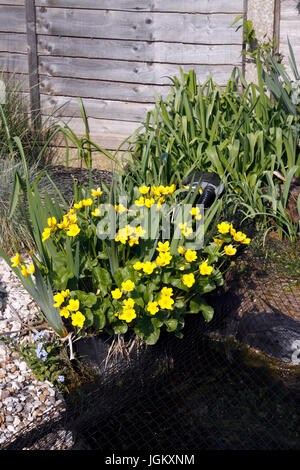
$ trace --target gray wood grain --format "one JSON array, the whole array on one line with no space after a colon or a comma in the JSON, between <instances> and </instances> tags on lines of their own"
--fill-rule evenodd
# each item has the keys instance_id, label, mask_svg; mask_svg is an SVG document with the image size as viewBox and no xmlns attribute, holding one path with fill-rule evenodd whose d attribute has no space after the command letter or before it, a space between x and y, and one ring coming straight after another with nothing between
<instances>
[{"instance_id":1,"label":"gray wood grain","mask_svg":"<svg viewBox=\"0 0 300 470\"><path fill-rule=\"evenodd\" d=\"M26 37L25 33L10 33L0 32L0 52L13 53L21 53L25 54L27 50L27 44Z\"/></svg>"},{"instance_id":2,"label":"gray wood grain","mask_svg":"<svg viewBox=\"0 0 300 470\"><path fill-rule=\"evenodd\" d=\"M41 92L52 96L56 95L61 96L80 97L85 98L106 99L146 103L152 103L155 101L156 93L160 96L166 97L170 91L169 84L164 86L154 85L148 85L131 83L106 81L81 79L77 78L53 77L40 75L40 84Z\"/></svg>"},{"instance_id":3,"label":"gray wood grain","mask_svg":"<svg viewBox=\"0 0 300 470\"><path fill-rule=\"evenodd\" d=\"M134 41L112 39L108 39L64 37L40 35L38 38L38 47L40 55L49 55L71 57L98 58L102 59L155 62L181 64L201 63L202 64L234 64L241 63L241 44L224 46L224 45L189 44L177 43Z\"/></svg>"},{"instance_id":4,"label":"gray wood grain","mask_svg":"<svg viewBox=\"0 0 300 470\"><path fill-rule=\"evenodd\" d=\"M23 54L9 54L1 52L0 55L0 70L2 71L19 73L24 74L24 73L28 73L28 66L27 55Z\"/></svg>"},{"instance_id":5,"label":"gray wood grain","mask_svg":"<svg viewBox=\"0 0 300 470\"><path fill-rule=\"evenodd\" d=\"M131 103L119 101L92 99L83 99L86 115L88 118L109 119L124 121L140 122L144 120L147 112L153 108L153 104ZM46 95L41 95L41 109L43 114L51 114L55 113L55 116L68 117L81 117L80 110L77 98L68 97L68 96L53 97Z\"/></svg>"},{"instance_id":6,"label":"gray wood grain","mask_svg":"<svg viewBox=\"0 0 300 470\"><path fill-rule=\"evenodd\" d=\"M14 6L0 5L0 32L13 32L17 33L21 32L26 33L25 11L24 7L20 6Z\"/></svg>"},{"instance_id":7,"label":"gray wood grain","mask_svg":"<svg viewBox=\"0 0 300 470\"><path fill-rule=\"evenodd\" d=\"M226 12L242 13L243 9L243 0L190 0L188 1L176 0L102 0L84 0L84 8L89 9L105 9L135 11L156 11L179 12L199 13ZM36 0L36 5L39 6L53 7L74 8L82 8L83 4L82 0Z\"/></svg>"},{"instance_id":8,"label":"gray wood grain","mask_svg":"<svg viewBox=\"0 0 300 470\"><path fill-rule=\"evenodd\" d=\"M37 34L48 34L61 36L84 37L90 37L106 39L120 39L177 42L200 44L241 44L241 30L237 31L232 25L236 14L217 14L213 15L176 13L172 14L168 13L128 12L124 11L71 9L51 8L47 9L37 8Z\"/></svg>"},{"instance_id":9,"label":"gray wood grain","mask_svg":"<svg viewBox=\"0 0 300 470\"><path fill-rule=\"evenodd\" d=\"M178 65L172 64L165 64L103 60L99 59L71 58L44 56L40 58L40 73L44 75L75 78L84 78L98 80L104 80L122 82L162 85L170 83L169 77L180 74ZM189 65L183 64L183 71L188 71L192 68L195 70L199 80L204 81L209 75L213 75L215 81L221 85L226 82L232 70L232 65L218 65L214 66L200 65Z\"/></svg>"}]
</instances>

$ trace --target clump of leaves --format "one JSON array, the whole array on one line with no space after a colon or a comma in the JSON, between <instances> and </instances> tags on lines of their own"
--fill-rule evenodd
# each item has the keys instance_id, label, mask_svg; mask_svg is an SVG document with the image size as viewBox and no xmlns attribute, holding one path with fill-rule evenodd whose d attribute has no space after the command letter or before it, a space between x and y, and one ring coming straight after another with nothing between
<instances>
[{"instance_id":1,"label":"clump of leaves","mask_svg":"<svg viewBox=\"0 0 300 470\"><path fill-rule=\"evenodd\" d=\"M47 380L58 387L63 391L67 390L65 369L67 368L62 354L63 343L48 337L46 332L43 331L38 333L34 336L31 342L27 336L21 344L17 344L16 341L11 338L3 338L6 343L24 360L36 378L41 381Z\"/></svg>"}]
</instances>

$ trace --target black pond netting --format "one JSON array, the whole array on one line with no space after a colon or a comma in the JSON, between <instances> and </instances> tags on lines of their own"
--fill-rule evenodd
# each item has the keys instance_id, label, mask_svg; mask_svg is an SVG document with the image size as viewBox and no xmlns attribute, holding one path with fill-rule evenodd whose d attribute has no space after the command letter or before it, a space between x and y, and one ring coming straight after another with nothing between
<instances>
[{"instance_id":1,"label":"black pond netting","mask_svg":"<svg viewBox=\"0 0 300 470\"><path fill-rule=\"evenodd\" d=\"M101 373L94 385L68 397L65 410L56 418L25 431L4 449L41 449L118 451L173 452L203 450L293 450L300 449L300 356L297 352L297 343L300 339L299 318L300 311L299 278L294 276L295 268L288 274L269 266L267 271L258 256L246 261L246 270L242 264L230 278L229 289L223 288L209 297L215 308L215 318L207 325L199 315L188 316L184 330L184 339L179 339L170 334L163 335L155 346L133 348L129 356L116 362Z\"/></svg>"}]
</instances>

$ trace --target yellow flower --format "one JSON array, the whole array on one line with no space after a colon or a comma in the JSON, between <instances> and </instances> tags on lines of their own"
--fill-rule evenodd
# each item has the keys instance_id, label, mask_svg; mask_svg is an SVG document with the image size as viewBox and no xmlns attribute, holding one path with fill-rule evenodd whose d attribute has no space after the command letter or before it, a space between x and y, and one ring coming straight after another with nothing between
<instances>
[{"instance_id":1,"label":"yellow flower","mask_svg":"<svg viewBox=\"0 0 300 470\"><path fill-rule=\"evenodd\" d=\"M74 208L78 210L82 208L83 206L83 202L82 200L80 201L79 202L74 204Z\"/></svg>"},{"instance_id":2,"label":"yellow flower","mask_svg":"<svg viewBox=\"0 0 300 470\"><path fill-rule=\"evenodd\" d=\"M162 295L162 296L158 301L159 306L163 309L169 310L173 310L173 307L174 301L170 296Z\"/></svg>"},{"instance_id":3,"label":"yellow flower","mask_svg":"<svg viewBox=\"0 0 300 470\"><path fill-rule=\"evenodd\" d=\"M129 246L133 246L135 244L139 244L139 238L135 237L130 237L128 242Z\"/></svg>"},{"instance_id":4,"label":"yellow flower","mask_svg":"<svg viewBox=\"0 0 300 470\"><path fill-rule=\"evenodd\" d=\"M144 206L145 202L145 198L142 196L140 196L140 198L136 200L135 201L135 205L138 206Z\"/></svg>"},{"instance_id":5,"label":"yellow flower","mask_svg":"<svg viewBox=\"0 0 300 470\"><path fill-rule=\"evenodd\" d=\"M201 275L210 275L213 270L213 267L208 265L206 261L203 261L199 266L199 270Z\"/></svg>"},{"instance_id":6,"label":"yellow flower","mask_svg":"<svg viewBox=\"0 0 300 470\"><path fill-rule=\"evenodd\" d=\"M246 237L246 235L240 231L236 232L233 236L233 239L237 242L242 242Z\"/></svg>"},{"instance_id":7,"label":"yellow flower","mask_svg":"<svg viewBox=\"0 0 300 470\"><path fill-rule=\"evenodd\" d=\"M135 303L134 299L130 298L129 299L125 299L123 302L123 311L125 310L129 310L133 309L133 308L135 304Z\"/></svg>"},{"instance_id":8,"label":"yellow flower","mask_svg":"<svg viewBox=\"0 0 300 470\"><path fill-rule=\"evenodd\" d=\"M60 309L59 312L62 317L68 318L70 314L69 310L65 307L64 307Z\"/></svg>"},{"instance_id":9,"label":"yellow flower","mask_svg":"<svg viewBox=\"0 0 300 470\"><path fill-rule=\"evenodd\" d=\"M191 215L195 217L195 220L201 220L202 216L200 212L200 211L199 207L193 207L190 212Z\"/></svg>"},{"instance_id":10,"label":"yellow flower","mask_svg":"<svg viewBox=\"0 0 300 470\"><path fill-rule=\"evenodd\" d=\"M200 187L199 191L198 191L200 195L203 193L203 189L201 188Z\"/></svg>"},{"instance_id":11,"label":"yellow flower","mask_svg":"<svg viewBox=\"0 0 300 470\"><path fill-rule=\"evenodd\" d=\"M70 298L69 303L66 307L69 311L71 311L75 312L79 310L79 306L80 304L78 299L71 299Z\"/></svg>"},{"instance_id":12,"label":"yellow flower","mask_svg":"<svg viewBox=\"0 0 300 470\"><path fill-rule=\"evenodd\" d=\"M143 265L145 264L141 263L143 262L137 261L133 266L134 269L138 271L142 269L143 269Z\"/></svg>"},{"instance_id":13,"label":"yellow flower","mask_svg":"<svg viewBox=\"0 0 300 470\"><path fill-rule=\"evenodd\" d=\"M72 314L72 325L75 326L79 326L77 327L82 328L85 320L85 316L79 311L75 312L77 313Z\"/></svg>"},{"instance_id":14,"label":"yellow flower","mask_svg":"<svg viewBox=\"0 0 300 470\"><path fill-rule=\"evenodd\" d=\"M86 207L91 206L93 203L92 199L90 198L86 199L83 199L82 202L83 206Z\"/></svg>"},{"instance_id":15,"label":"yellow flower","mask_svg":"<svg viewBox=\"0 0 300 470\"><path fill-rule=\"evenodd\" d=\"M144 185L140 187L139 188L139 192L144 195L148 193L150 189L150 187Z\"/></svg>"},{"instance_id":16,"label":"yellow flower","mask_svg":"<svg viewBox=\"0 0 300 470\"><path fill-rule=\"evenodd\" d=\"M135 229L135 232L136 236L141 237L142 237L146 234L146 230L142 228L143 227L139 225L139 227L138 225Z\"/></svg>"},{"instance_id":17,"label":"yellow flower","mask_svg":"<svg viewBox=\"0 0 300 470\"><path fill-rule=\"evenodd\" d=\"M112 294L113 299L119 299L121 298L123 294L121 290L118 288L114 289L116 290L111 291L111 296Z\"/></svg>"},{"instance_id":18,"label":"yellow flower","mask_svg":"<svg viewBox=\"0 0 300 470\"><path fill-rule=\"evenodd\" d=\"M221 247L223 243L224 243L222 239L217 238L213 238L213 242L217 244Z\"/></svg>"},{"instance_id":19,"label":"yellow flower","mask_svg":"<svg viewBox=\"0 0 300 470\"><path fill-rule=\"evenodd\" d=\"M53 298L55 302L53 305L53 307L60 307L62 303L63 303L65 299L64 295L61 294L63 293L58 293L54 295Z\"/></svg>"},{"instance_id":20,"label":"yellow flower","mask_svg":"<svg viewBox=\"0 0 300 470\"><path fill-rule=\"evenodd\" d=\"M182 279L185 286L186 285L188 287L192 287L192 286L195 282L195 278L193 273L189 273L191 274L185 274Z\"/></svg>"},{"instance_id":21,"label":"yellow flower","mask_svg":"<svg viewBox=\"0 0 300 470\"><path fill-rule=\"evenodd\" d=\"M182 255L186 254L185 253L185 249L181 246L179 246L178 249L178 253Z\"/></svg>"},{"instance_id":22,"label":"yellow flower","mask_svg":"<svg viewBox=\"0 0 300 470\"><path fill-rule=\"evenodd\" d=\"M158 246L157 251L166 253L167 252L170 250L170 246L169 241L167 241L164 243L163 243L159 241L158 244Z\"/></svg>"},{"instance_id":23,"label":"yellow flower","mask_svg":"<svg viewBox=\"0 0 300 470\"><path fill-rule=\"evenodd\" d=\"M166 188L167 194L172 195L176 189L176 185L174 184L170 185L172 186L167 186Z\"/></svg>"},{"instance_id":24,"label":"yellow flower","mask_svg":"<svg viewBox=\"0 0 300 470\"><path fill-rule=\"evenodd\" d=\"M101 212L99 208L96 208L95 211L92 211L91 214L96 217L100 216L101 214Z\"/></svg>"},{"instance_id":25,"label":"yellow flower","mask_svg":"<svg viewBox=\"0 0 300 470\"><path fill-rule=\"evenodd\" d=\"M249 244L251 241L251 239L247 237L240 242L243 244Z\"/></svg>"},{"instance_id":26,"label":"yellow flower","mask_svg":"<svg viewBox=\"0 0 300 470\"><path fill-rule=\"evenodd\" d=\"M29 264L29 268L27 268L27 273L32 274L36 273L35 272L35 268L34 264L30 263L32 264Z\"/></svg>"},{"instance_id":27,"label":"yellow flower","mask_svg":"<svg viewBox=\"0 0 300 470\"><path fill-rule=\"evenodd\" d=\"M122 282L121 287L122 290L127 292L131 292L134 288L135 286L134 282L129 279L130 280L128 280L124 282Z\"/></svg>"},{"instance_id":28,"label":"yellow flower","mask_svg":"<svg viewBox=\"0 0 300 470\"><path fill-rule=\"evenodd\" d=\"M116 212L119 213L123 213L127 211L127 209L124 205L120 204L119 205L115 205L114 207Z\"/></svg>"},{"instance_id":29,"label":"yellow flower","mask_svg":"<svg viewBox=\"0 0 300 470\"><path fill-rule=\"evenodd\" d=\"M152 315L154 315L159 311L158 302L154 301L149 301L147 305L147 311Z\"/></svg>"},{"instance_id":30,"label":"yellow flower","mask_svg":"<svg viewBox=\"0 0 300 470\"><path fill-rule=\"evenodd\" d=\"M97 190L93 189L91 191L93 197L101 196L103 193L103 191L99 188L95 189Z\"/></svg>"},{"instance_id":31,"label":"yellow flower","mask_svg":"<svg viewBox=\"0 0 300 470\"><path fill-rule=\"evenodd\" d=\"M21 265L21 274L25 277L29 276L28 275L28 272L25 265Z\"/></svg>"},{"instance_id":32,"label":"yellow flower","mask_svg":"<svg viewBox=\"0 0 300 470\"><path fill-rule=\"evenodd\" d=\"M130 323L135 317L136 319L136 314L134 309L129 309L125 311L123 311L123 313L118 315L118 317L120 320L124 320L128 323Z\"/></svg>"},{"instance_id":33,"label":"yellow flower","mask_svg":"<svg viewBox=\"0 0 300 470\"><path fill-rule=\"evenodd\" d=\"M70 225L70 221L67 215L65 215L63 216L63 220L62 222L57 224L57 226L61 229L67 229L69 226Z\"/></svg>"},{"instance_id":34,"label":"yellow flower","mask_svg":"<svg viewBox=\"0 0 300 470\"><path fill-rule=\"evenodd\" d=\"M169 252L165 253L163 252L162 251L156 259L156 264L161 267L165 266L169 264L170 264L172 257Z\"/></svg>"},{"instance_id":35,"label":"yellow flower","mask_svg":"<svg viewBox=\"0 0 300 470\"><path fill-rule=\"evenodd\" d=\"M80 231L80 229L78 225L76 224L70 224L67 232L66 232L68 236L72 236L73 237L77 235Z\"/></svg>"},{"instance_id":36,"label":"yellow flower","mask_svg":"<svg viewBox=\"0 0 300 470\"><path fill-rule=\"evenodd\" d=\"M64 291L62 289L61 294L65 299L68 295L69 295L70 291L71 290L67 289Z\"/></svg>"},{"instance_id":37,"label":"yellow flower","mask_svg":"<svg viewBox=\"0 0 300 470\"><path fill-rule=\"evenodd\" d=\"M150 198L145 199L144 204L147 208L149 208L155 203L155 199L152 197Z\"/></svg>"},{"instance_id":38,"label":"yellow flower","mask_svg":"<svg viewBox=\"0 0 300 470\"><path fill-rule=\"evenodd\" d=\"M162 297L163 296L172 296L173 294L173 288L163 287L161 290Z\"/></svg>"},{"instance_id":39,"label":"yellow flower","mask_svg":"<svg viewBox=\"0 0 300 470\"><path fill-rule=\"evenodd\" d=\"M230 228L230 224L226 223L227 222L222 222L222 223L217 225L217 226L219 233L224 234L229 232Z\"/></svg>"},{"instance_id":40,"label":"yellow flower","mask_svg":"<svg viewBox=\"0 0 300 470\"><path fill-rule=\"evenodd\" d=\"M192 262L196 260L197 259L197 255L196 251L188 249L185 253L185 258L188 262Z\"/></svg>"},{"instance_id":41,"label":"yellow flower","mask_svg":"<svg viewBox=\"0 0 300 470\"><path fill-rule=\"evenodd\" d=\"M149 275L153 273L154 269L156 268L156 264L153 262L148 261L143 264L143 268L142 268L144 272L144 273L149 274Z\"/></svg>"},{"instance_id":42,"label":"yellow flower","mask_svg":"<svg viewBox=\"0 0 300 470\"><path fill-rule=\"evenodd\" d=\"M234 229L232 224L230 224L230 228L229 231L231 236L234 236L236 233L236 229Z\"/></svg>"},{"instance_id":43,"label":"yellow flower","mask_svg":"<svg viewBox=\"0 0 300 470\"><path fill-rule=\"evenodd\" d=\"M182 233L185 237L189 237L193 232L193 229L191 227L187 227L186 224L179 224L179 228L181 229Z\"/></svg>"},{"instance_id":44,"label":"yellow flower","mask_svg":"<svg viewBox=\"0 0 300 470\"><path fill-rule=\"evenodd\" d=\"M72 209L67 215L68 219L69 220L71 224L76 224L78 219L76 214L72 212L71 213Z\"/></svg>"},{"instance_id":45,"label":"yellow flower","mask_svg":"<svg viewBox=\"0 0 300 470\"><path fill-rule=\"evenodd\" d=\"M158 211L162 206L162 205L165 201L165 198L163 197L159 197L157 200L157 206L156 210Z\"/></svg>"},{"instance_id":46,"label":"yellow flower","mask_svg":"<svg viewBox=\"0 0 300 470\"><path fill-rule=\"evenodd\" d=\"M224 246L224 251L226 255L231 256L236 254L237 250L238 249L234 248L231 244L229 245Z\"/></svg>"},{"instance_id":47,"label":"yellow flower","mask_svg":"<svg viewBox=\"0 0 300 470\"><path fill-rule=\"evenodd\" d=\"M42 235L42 242L43 242L49 238L51 234L52 229L48 227L46 227L43 232Z\"/></svg>"},{"instance_id":48,"label":"yellow flower","mask_svg":"<svg viewBox=\"0 0 300 470\"><path fill-rule=\"evenodd\" d=\"M21 263L21 259L19 254L17 252L14 258L13 256L11 259L12 263L13 261L12 267L16 267Z\"/></svg>"},{"instance_id":49,"label":"yellow flower","mask_svg":"<svg viewBox=\"0 0 300 470\"><path fill-rule=\"evenodd\" d=\"M151 193L156 196L159 197L161 196L161 193L158 187L154 186L151 186Z\"/></svg>"},{"instance_id":50,"label":"yellow flower","mask_svg":"<svg viewBox=\"0 0 300 470\"><path fill-rule=\"evenodd\" d=\"M52 228L53 229L55 229L57 222L56 218L55 217L51 217L47 219L48 226Z\"/></svg>"}]
</instances>

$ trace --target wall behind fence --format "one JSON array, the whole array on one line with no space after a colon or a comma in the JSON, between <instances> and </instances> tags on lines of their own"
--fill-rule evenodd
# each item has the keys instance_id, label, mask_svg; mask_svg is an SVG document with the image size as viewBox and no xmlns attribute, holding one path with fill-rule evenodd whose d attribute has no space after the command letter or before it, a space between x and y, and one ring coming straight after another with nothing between
<instances>
[{"instance_id":1,"label":"wall behind fence","mask_svg":"<svg viewBox=\"0 0 300 470\"><path fill-rule=\"evenodd\" d=\"M163 0L1 0L0 5L0 68L27 76L30 68L30 80L24 81L24 88L29 90L33 107L40 103L43 118L49 116L58 106L67 103L59 113L80 136L85 132L80 117L77 97L82 97L88 118L92 137L97 143L109 150L116 149L123 139L134 131L145 118L147 111L152 108L155 101L155 92L164 97L169 93L170 76L179 75L179 65L185 70L194 69L200 82L210 74L218 84L225 85L234 65L242 66L242 28L238 32L232 24L235 18L244 13L244 0ZM39 66L34 70L35 62ZM32 87L35 91L32 97Z\"/></svg>"},{"instance_id":2,"label":"wall behind fence","mask_svg":"<svg viewBox=\"0 0 300 470\"><path fill-rule=\"evenodd\" d=\"M292 46L296 61L300 72L300 46L299 39L300 17L300 0L281 0L280 5L280 32L279 36L280 40L280 51L283 55L283 62L288 66L288 58L289 54L288 41L288 37Z\"/></svg>"}]
</instances>

